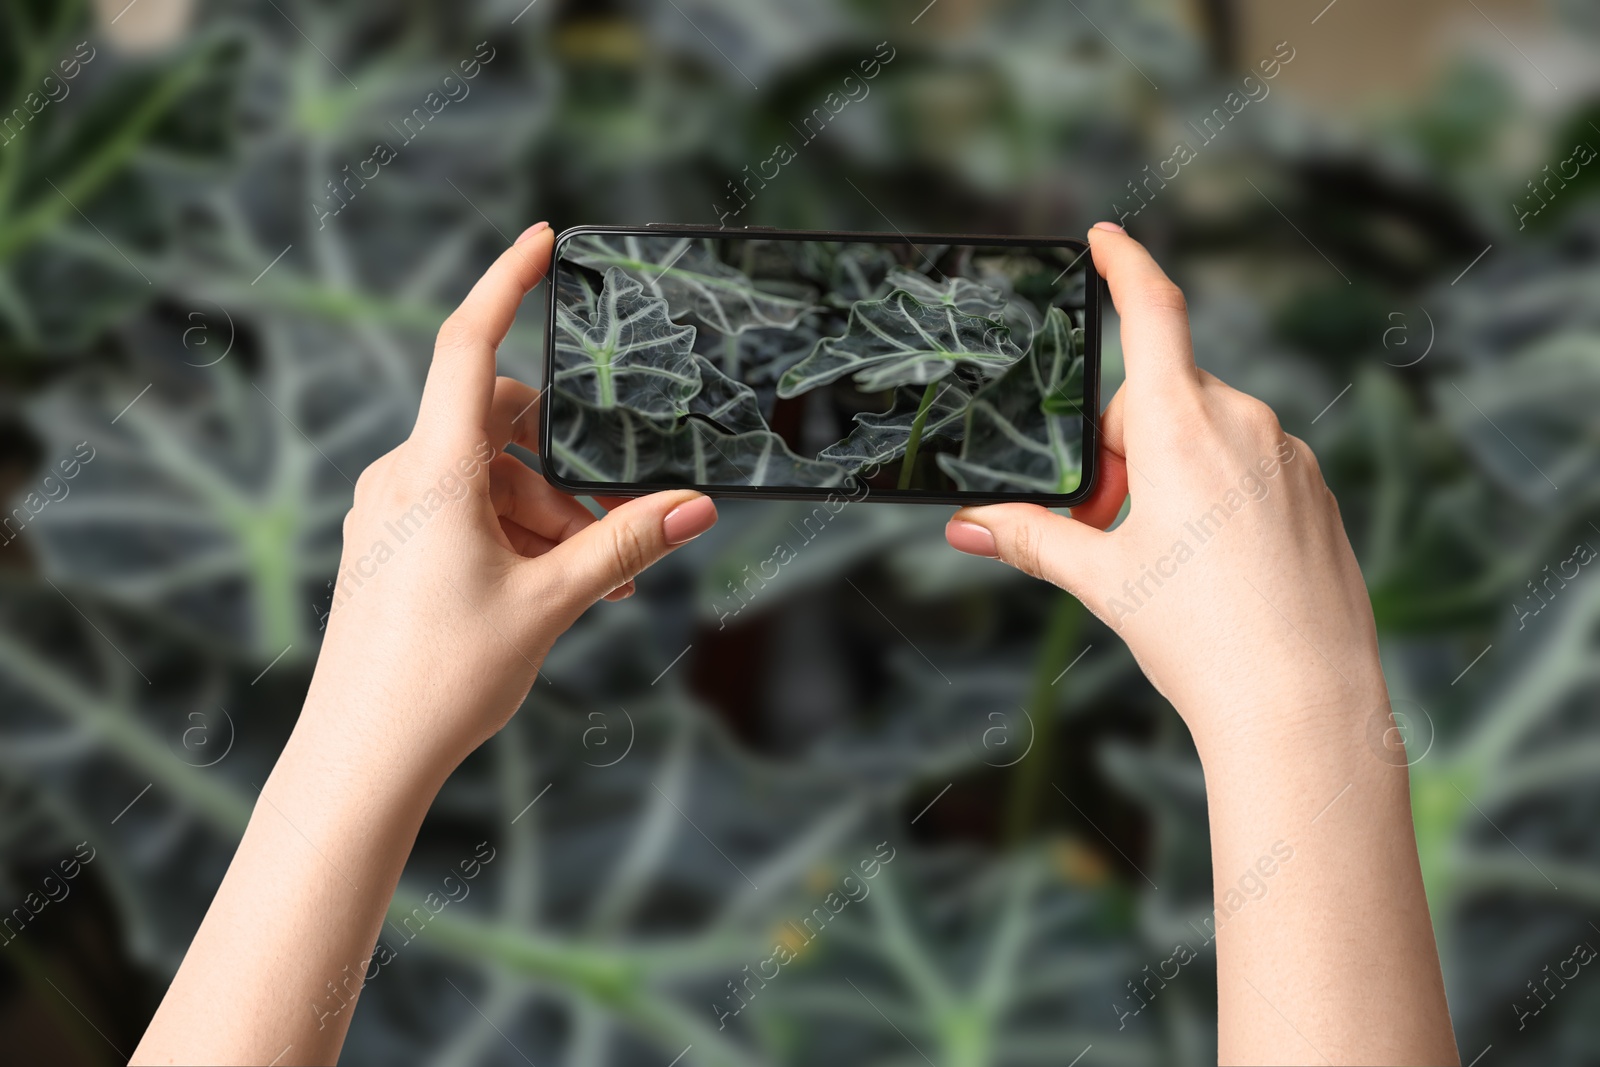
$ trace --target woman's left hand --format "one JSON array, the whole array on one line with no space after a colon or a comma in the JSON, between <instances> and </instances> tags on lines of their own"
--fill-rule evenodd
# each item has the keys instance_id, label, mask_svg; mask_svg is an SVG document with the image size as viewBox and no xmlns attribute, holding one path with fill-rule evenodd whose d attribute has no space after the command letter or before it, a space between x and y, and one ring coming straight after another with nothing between
<instances>
[{"instance_id":1,"label":"woman's left hand","mask_svg":"<svg viewBox=\"0 0 1600 1067\"><path fill-rule=\"evenodd\" d=\"M718 517L712 500L689 489L618 501L601 520L505 450L509 442L536 449L539 394L521 382L495 375L495 356L524 296L548 273L554 233L543 223L530 228L494 263L439 332L415 428L406 441L368 467L357 481L354 504L344 522L344 546L324 643L305 714L333 714L343 739L357 735L366 756L391 759L436 780L505 724L525 697L555 639L597 600L631 595L634 577L673 548L707 530Z\"/></svg>"}]
</instances>

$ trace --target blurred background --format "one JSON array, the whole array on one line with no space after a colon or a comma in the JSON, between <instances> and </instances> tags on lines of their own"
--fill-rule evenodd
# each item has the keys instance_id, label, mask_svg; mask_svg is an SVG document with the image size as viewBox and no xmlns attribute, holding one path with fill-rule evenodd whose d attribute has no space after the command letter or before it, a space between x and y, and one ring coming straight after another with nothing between
<instances>
[{"instance_id":1,"label":"blurred background","mask_svg":"<svg viewBox=\"0 0 1600 1067\"><path fill-rule=\"evenodd\" d=\"M1123 219L1189 295L1200 365L1268 401L1323 462L1370 586L1411 771L1419 846L1464 1062L1592 1064L1600 1047L1600 977L1540 985L1600 932L1600 720L1596 714L1600 579L1587 566L1600 542L1600 13L1580 0L1015 0L348 3L6 0L0 32L0 613L0 915L27 908L0 936L0 1033L16 1062L113 1063L131 1053L208 903L311 677L354 476L406 433L437 325L501 246L529 223L716 222L734 182L789 143L795 156L730 223L808 228L1079 234L1097 218ZM849 506L753 596L744 586L806 508L730 500L716 529L645 575L633 600L599 606L559 643L523 713L453 777L427 823L395 906L403 916L485 840L495 851L469 897L436 914L367 984L343 1057L347 1064L1200 1064L1215 1061L1215 952L1206 947L1135 1014L1129 990L1212 910L1202 774L1185 731L1113 636L1066 595L943 545L943 507ZM894 859L810 941L796 928L882 841ZM531 303L501 352L502 372L535 380L544 323ZM730 992L782 942L795 954L774 980ZM43 879L73 855L94 857L38 908ZM1105 353L1107 398L1123 374L1114 328Z\"/></svg>"}]
</instances>

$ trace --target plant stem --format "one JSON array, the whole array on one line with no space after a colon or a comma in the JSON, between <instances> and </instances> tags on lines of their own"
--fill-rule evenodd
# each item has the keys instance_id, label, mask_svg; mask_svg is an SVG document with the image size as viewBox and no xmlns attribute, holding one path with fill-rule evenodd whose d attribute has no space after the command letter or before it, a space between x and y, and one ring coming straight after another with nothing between
<instances>
[{"instance_id":1,"label":"plant stem","mask_svg":"<svg viewBox=\"0 0 1600 1067\"><path fill-rule=\"evenodd\" d=\"M1005 833L1009 843L1016 844L1022 841L1033 828L1054 753L1057 718L1052 702L1052 690L1059 664L1064 663L1082 628L1083 608L1075 598L1064 592L1055 595L1055 602L1036 656L1033 679L1026 707L1034 731L1032 751L1018 764L1008 802Z\"/></svg>"},{"instance_id":2,"label":"plant stem","mask_svg":"<svg viewBox=\"0 0 1600 1067\"><path fill-rule=\"evenodd\" d=\"M897 489L909 489L914 469L914 463L927 419L933 401L937 395L936 388L940 385L937 379L927 384L912 425L905 453L902 459Z\"/></svg>"}]
</instances>

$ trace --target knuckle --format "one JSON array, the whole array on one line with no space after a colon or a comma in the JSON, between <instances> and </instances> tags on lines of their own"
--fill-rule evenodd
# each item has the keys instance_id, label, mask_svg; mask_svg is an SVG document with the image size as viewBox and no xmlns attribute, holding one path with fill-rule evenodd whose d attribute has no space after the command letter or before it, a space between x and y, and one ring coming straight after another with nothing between
<instances>
[{"instance_id":1,"label":"knuckle","mask_svg":"<svg viewBox=\"0 0 1600 1067\"><path fill-rule=\"evenodd\" d=\"M1043 578L1042 547L1043 538L1040 531L1030 522L1023 522L1016 525L1012 530L1006 554L1009 562L1020 570L1036 578Z\"/></svg>"},{"instance_id":2,"label":"knuckle","mask_svg":"<svg viewBox=\"0 0 1600 1067\"><path fill-rule=\"evenodd\" d=\"M1278 418L1270 406L1256 397L1243 393L1239 393L1235 402L1236 410L1241 421L1251 430L1278 438L1282 437L1281 428Z\"/></svg>"},{"instance_id":3,"label":"knuckle","mask_svg":"<svg viewBox=\"0 0 1600 1067\"><path fill-rule=\"evenodd\" d=\"M1143 296L1147 306L1153 309L1174 312L1186 315L1188 310L1186 298L1181 289L1169 280L1151 283Z\"/></svg>"},{"instance_id":4,"label":"knuckle","mask_svg":"<svg viewBox=\"0 0 1600 1067\"><path fill-rule=\"evenodd\" d=\"M1290 445L1297 463L1301 464L1309 477L1318 482L1323 480L1321 466L1314 452L1306 442L1293 435L1283 435L1283 439Z\"/></svg>"},{"instance_id":5,"label":"knuckle","mask_svg":"<svg viewBox=\"0 0 1600 1067\"><path fill-rule=\"evenodd\" d=\"M644 570L650 560L649 546L634 528L625 524L619 524L614 528L608 541L614 575L621 581L630 580Z\"/></svg>"},{"instance_id":6,"label":"knuckle","mask_svg":"<svg viewBox=\"0 0 1600 1067\"><path fill-rule=\"evenodd\" d=\"M357 477L354 488L354 501L358 505L372 496L375 488L382 478L385 457L381 457L367 466Z\"/></svg>"},{"instance_id":7,"label":"knuckle","mask_svg":"<svg viewBox=\"0 0 1600 1067\"><path fill-rule=\"evenodd\" d=\"M437 332L435 346L437 350L451 352L465 350L471 345L471 330L458 314L452 314L444 320Z\"/></svg>"}]
</instances>

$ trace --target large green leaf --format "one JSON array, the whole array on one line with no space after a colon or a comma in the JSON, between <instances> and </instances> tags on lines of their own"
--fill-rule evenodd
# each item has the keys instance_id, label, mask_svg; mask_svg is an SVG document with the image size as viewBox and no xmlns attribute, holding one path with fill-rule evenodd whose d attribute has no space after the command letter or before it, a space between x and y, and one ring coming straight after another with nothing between
<instances>
[{"instance_id":1,"label":"large green leaf","mask_svg":"<svg viewBox=\"0 0 1600 1067\"><path fill-rule=\"evenodd\" d=\"M625 409L603 409L569 400L559 407L552 437L552 462L564 477L593 482L680 482L684 484L733 486L796 485L832 486L842 482L846 473L838 464L796 456L777 434L761 429L729 434L691 416L675 423L654 420Z\"/></svg>"},{"instance_id":2,"label":"large green leaf","mask_svg":"<svg viewBox=\"0 0 1600 1067\"><path fill-rule=\"evenodd\" d=\"M1023 354L1010 337L1010 329L994 320L967 314L949 305L929 306L901 289L878 301L861 301L852 308L845 336L822 339L811 354L784 375L779 384L778 396L792 397L852 373L857 388L870 392L908 384L926 384L951 374L960 366L969 366L986 375L995 375L1016 362Z\"/></svg>"},{"instance_id":3,"label":"large green leaf","mask_svg":"<svg viewBox=\"0 0 1600 1067\"><path fill-rule=\"evenodd\" d=\"M621 269L665 303L675 319L689 314L722 333L735 333L754 327L789 327L814 306L808 299L762 291L748 276L720 261L707 241L682 237L594 234L574 238L562 255L597 270Z\"/></svg>"},{"instance_id":4,"label":"large green leaf","mask_svg":"<svg viewBox=\"0 0 1600 1067\"><path fill-rule=\"evenodd\" d=\"M858 301L881 298L889 292L884 286L885 278L896 265L896 259L882 246L875 243L828 243L814 242L800 246L808 273L825 285L825 303L845 309Z\"/></svg>"},{"instance_id":5,"label":"large green leaf","mask_svg":"<svg viewBox=\"0 0 1600 1067\"><path fill-rule=\"evenodd\" d=\"M922 401L923 389L902 386L895 391L891 408L885 412L860 412L855 417L856 425L845 439L829 446L819 453L819 458L839 463L854 473L871 464L884 464L904 454ZM923 440L936 436L957 437L972 394L959 380L952 378L943 384L928 406L922 433Z\"/></svg>"},{"instance_id":6,"label":"large green leaf","mask_svg":"<svg viewBox=\"0 0 1600 1067\"><path fill-rule=\"evenodd\" d=\"M816 316L807 316L791 327L746 329L736 334L721 334L712 330L700 330L696 338L696 352L716 364L724 372L747 383L771 386L781 375L807 355L820 338Z\"/></svg>"},{"instance_id":7,"label":"large green leaf","mask_svg":"<svg viewBox=\"0 0 1600 1067\"><path fill-rule=\"evenodd\" d=\"M1002 377L979 390L969 407L960 457L942 453L936 458L940 466L963 490L1068 493L1081 483L1084 370L1080 336L1063 310L1052 308L1026 356Z\"/></svg>"},{"instance_id":8,"label":"large green leaf","mask_svg":"<svg viewBox=\"0 0 1600 1067\"><path fill-rule=\"evenodd\" d=\"M556 309L556 364L552 383L558 390L604 408L624 407L649 415L668 417L701 388L692 348L696 329L671 322L664 301L645 295L643 286L613 266L605 272L604 285L593 306L593 320L583 318L578 307L559 302Z\"/></svg>"},{"instance_id":9,"label":"large green leaf","mask_svg":"<svg viewBox=\"0 0 1600 1067\"><path fill-rule=\"evenodd\" d=\"M769 430L756 394L750 386L726 375L703 356L695 355L694 360L701 382L700 389L677 411L678 415L699 415L714 421L719 427L737 433Z\"/></svg>"},{"instance_id":10,"label":"large green leaf","mask_svg":"<svg viewBox=\"0 0 1600 1067\"><path fill-rule=\"evenodd\" d=\"M890 290L904 290L922 302L931 306L940 304L952 306L965 313L991 319L1001 319L1007 304L1006 295L996 289L964 277L947 278L940 284L924 274L895 268L889 272L885 280Z\"/></svg>"}]
</instances>

